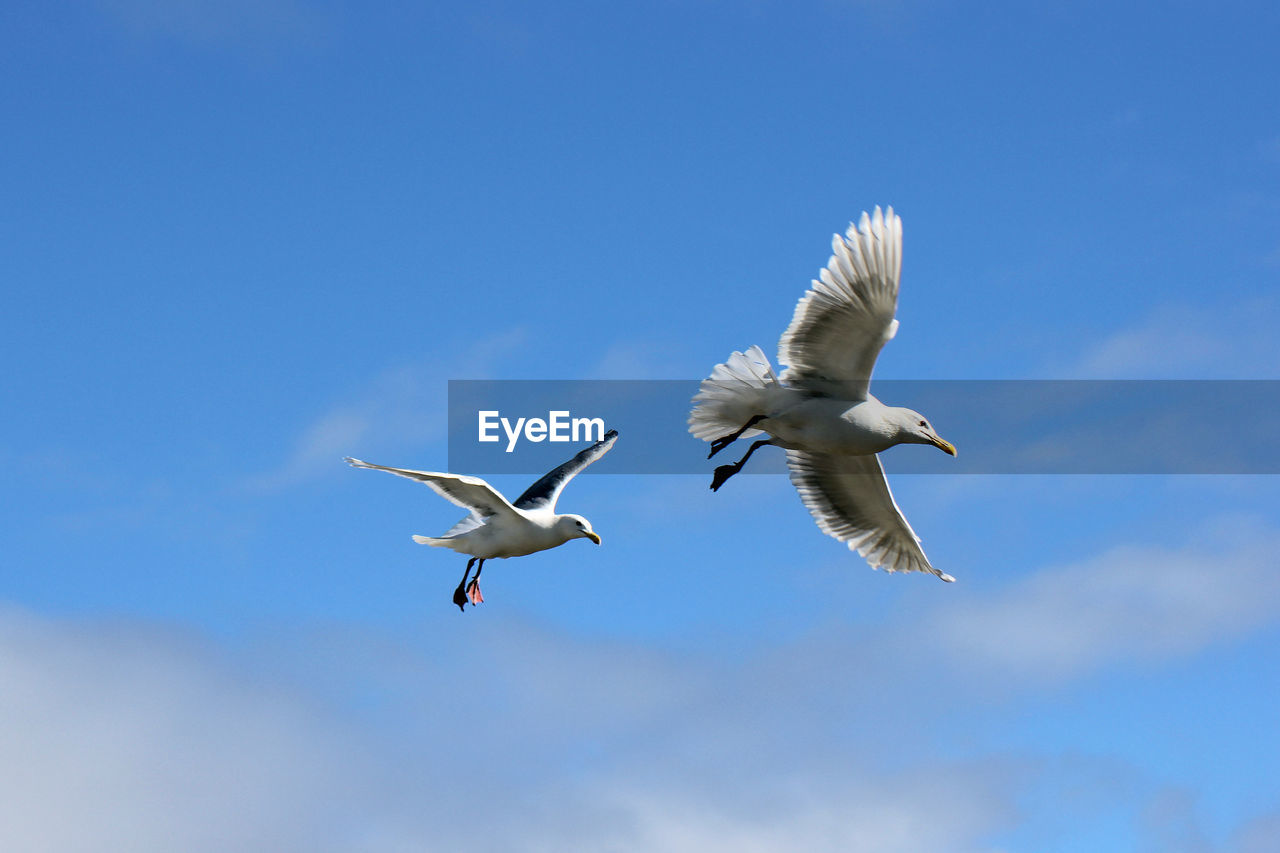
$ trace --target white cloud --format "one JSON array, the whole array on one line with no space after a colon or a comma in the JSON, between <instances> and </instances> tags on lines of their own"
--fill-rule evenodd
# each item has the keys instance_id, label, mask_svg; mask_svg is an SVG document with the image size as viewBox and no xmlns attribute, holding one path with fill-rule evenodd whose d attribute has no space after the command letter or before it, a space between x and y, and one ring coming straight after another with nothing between
<instances>
[{"instance_id":1,"label":"white cloud","mask_svg":"<svg viewBox=\"0 0 1280 853\"><path fill-rule=\"evenodd\" d=\"M294 486L327 472L339 471L342 456L363 456L382 449L421 445L444 437L447 426L447 383L449 379L480 378L493 369L497 361L523 344L527 336L523 329L513 329L476 340L447 362L429 365L409 365L386 370L373 381L365 392L320 414L302 429L285 461L275 469L248 477L244 485L253 490L270 491Z\"/></svg>"},{"instance_id":2,"label":"white cloud","mask_svg":"<svg viewBox=\"0 0 1280 853\"><path fill-rule=\"evenodd\" d=\"M579 641L513 625L460 638L443 628L407 647L339 631L321 646L310 642L296 660L316 661L341 689L302 689L293 665L256 675L177 634L136 626L80 626L48 621L11 609L0 612L0 675L6 686L0 709L0 754L6 755L7 782L0 784L0 848L57 852L86 850L417 850L812 851L984 850L983 837L1009 824L1015 813L1012 783L1020 771L1001 760L908 762L908 768L884 769L866 755L865 745L832 737L844 722L792 717L795 704L824 704L829 685L809 684L807 696L761 689L773 663L738 669L622 645ZM325 696L364 696L375 708L359 727ZM377 710L379 696L395 696L388 710Z\"/></svg>"},{"instance_id":3,"label":"white cloud","mask_svg":"<svg viewBox=\"0 0 1280 853\"><path fill-rule=\"evenodd\" d=\"M681 353L677 352L674 344L669 341L626 339L614 342L600 359L591 373L593 377L606 380L686 379L679 367Z\"/></svg>"},{"instance_id":4,"label":"white cloud","mask_svg":"<svg viewBox=\"0 0 1280 853\"><path fill-rule=\"evenodd\" d=\"M623 830L604 835L592 849L659 850L675 853L757 853L798 850L861 853L913 853L917 851L994 850L981 839L1014 819L1010 787L1012 775L990 764L952 765L941 763L911 774L869 773L866 768L799 781L761 780L767 796L746 796L736 802L715 802L706 791L680 786L612 791L607 798L613 807L628 817Z\"/></svg>"},{"instance_id":5,"label":"white cloud","mask_svg":"<svg viewBox=\"0 0 1280 853\"><path fill-rule=\"evenodd\" d=\"M298 841L325 850L334 815L323 804L348 797L341 766L358 766L364 759L345 745L337 729L274 688L246 683L207 660L179 636L152 629L105 625L94 628L51 623L9 608L0 611L0 750L7 771L0 785L0 848L11 850L92 851L108 849L147 851L171 850L296 849Z\"/></svg>"},{"instance_id":6,"label":"white cloud","mask_svg":"<svg viewBox=\"0 0 1280 853\"><path fill-rule=\"evenodd\" d=\"M1123 546L1081 563L1043 570L990 597L959 602L937 612L927 628L949 654L970 666L1053 680L1078 675L1115 662L1161 660L1194 653L1213 643L1242 637L1280 618L1280 573L1275 572L1274 555L1280 548L1280 535L1233 526L1204 535L1199 544L1180 549L1163 546Z\"/></svg>"},{"instance_id":7,"label":"white cloud","mask_svg":"<svg viewBox=\"0 0 1280 853\"><path fill-rule=\"evenodd\" d=\"M1280 848L1280 810L1253 819L1238 829L1234 836L1232 849L1244 853L1272 853Z\"/></svg>"},{"instance_id":8,"label":"white cloud","mask_svg":"<svg viewBox=\"0 0 1280 853\"><path fill-rule=\"evenodd\" d=\"M1280 165L1280 136L1274 136L1260 141L1257 146L1258 151L1263 160L1274 165Z\"/></svg>"},{"instance_id":9,"label":"white cloud","mask_svg":"<svg viewBox=\"0 0 1280 853\"><path fill-rule=\"evenodd\" d=\"M1204 532L1197 548L1127 547L1066 568L1048 569L1006 589L877 626L847 626L748 654L662 651L626 642L566 636L520 623L504 610L485 611L480 619L425 622L397 638L360 628L275 629L234 656L177 631L136 624L83 624L0 607L0 748L7 772L0 784L0 849L101 850L516 851L918 851L983 851L1028 821L1026 790L1054 791L1046 756L1006 754L949 723L979 705L990 722L992 696L973 675L988 675L1035 695L1035 678L1007 679L1009 674L1068 678L1117 661L1164 661L1245 634L1280 617L1280 590L1268 559L1280 543L1274 531L1225 526ZM1115 767L1100 762L1070 784L1107 790L1105 805L1146 820L1149 832L1193 836L1141 787L1105 786ZM1260 850L1275 826L1262 818L1240 829L1239 850ZM1055 818L1100 807L1040 796Z\"/></svg>"},{"instance_id":10,"label":"white cloud","mask_svg":"<svg viewBox=\"0 0 1280 853\"><path fill-rule=\"evenodd\" d=\"M0 751L7 771L0 785L0 849L57 852L115 849L150 851L646 850L713 851L983 850L981 838L1012 819L1011 771L1001 762L941 762L892 772L876 768L851 748L813 750L787 728L767 728L754 705L725 703L742 689L741 673L715 674L671 656L576 641L513 625L463 643L449 631L419 639L431 652L338 634L330 647L352 653L339 692L311 685L291 669L253 668L175 632L135 625L86 625L52 621L7 607L0 611ZM351 695L368 697L375 709L354 714L342 705ZM761 768L752 756L762 747L785 758ZM395 691L394 708L378 710L377 695ZM687 746L710 741L717 747L705 753ZM689 714L707 701L716 714ZM325 648L310 645L307 661Z\"/></svg>"},{"instance_id":11,"label":"white cloud","mask_svg":"<svg viewBox=\"0 0 1280 853\"><path fill-rule=\"evenodd\" d=\"M1196 817L1196 799L1193 792L1183 789L1167 789L1157 793L1143 810L1141 817L1147 840L1141 849L1150 850L1154 853L1212 853L1214 848L1202 831Z\"/></svg>"},{"instance_id":12,"label":"white cloud","mask_svg":"<svg viewBox=\"0 0 1280 853\"><path fill-rule=\"evenodd\" d=\"M320 472L326 466L333 467L342 456L350 455L374 427L381 408L377 400L372 400L362 406L335 410L325 414L304 429L288 462L277 470L250 479L250 485L261 490L271 490L296 484ZM429 439L436 431L429 428L419 437Z\"/></svg>"},{"instance_id":13,"label":"white cloud","mask_svg":"<svg viewBox=\"0 0 1280 853\"><path fill-rule=\"evenodd\" d=\"M98 0L99 7L129 31L139 36L173 38L202 43L277 44L283 41L309 43L316 43L331 31L330 12L314 2L308 3L297 0Z\"/></svg>"},{"instance_id":14,"label":"white cloud","mask_svg":"<svg viewBox=\"0 0 1280 853\"><path fill-rule=\"evenodd\" d=\"M1140 324L1116 332L1089 346L1078 360L1061 373L1069 378L1130 379L1277 378L1280 350L1274 330L1280 323L1280 301L1263 297L1226 305L1189 306L1183 305L1167 306L1156 311Z\"/></svg>"}]
</instances>

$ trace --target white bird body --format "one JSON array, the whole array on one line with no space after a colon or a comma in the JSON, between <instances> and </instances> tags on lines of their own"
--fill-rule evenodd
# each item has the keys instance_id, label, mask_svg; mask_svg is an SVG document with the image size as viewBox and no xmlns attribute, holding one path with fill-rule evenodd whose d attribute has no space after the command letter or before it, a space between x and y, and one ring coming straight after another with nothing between
<instances>
[{"instance_id":1,"label":"white bird body","mask_svg":"<svg viewBox=\"0 0 1280 853\"><path fill-rule=\"evenodd\" d=\"M500 516L458 535L441 537L413 536L414 542L445 548L483 559L496 559L523 556L557 547L574 538L586 538L580 531L561 523L562 519L576 519L580 516L560 515L545 509L528 512L512 507L512 516Z\"/></svg>"},{"instance_id":2,"label":"white bird body","mask_svg":"<svg viewBox=\"0 0 1280 853\"><path fill-rule=\"evenodd\" d=\"M756 427L773 437L772 443L785 449L810 450L836 454L866 455L878 453L898 443L898 432L886 418L887 407L873 397L855 403L845 400L809 396L794 390L795 403L757 422Z\"/></svg>"},{"instance_id":3,"label":"white bird body","mask_svg":"<svg viewBox=\"0 0 1280 853\"><path fill-rule=\"evenodd\" d=\"M955 447L939 437L923 416L908 408L886 406L869 393L870 378L880 350L897 332L896 310L901 267L901 222L890 207L885 215L877 206L872 217L864 213L858 225L833 238L833 255L799 303L780 341L778 359L788 367L779 378L758 346L734 353L702 382L688 425L693 436L712 442L711 457L740 437L750 438L765 433L737 463L717 467L711 488L716 490L739 470L758 447L772 445L785 448L792 481L819 528L864 556L872 567L895 571L927 571L948 582L954 579L930 565L919 540L895 503L876 454L900 443L931 444L954 456Z\"/></svg>"},{"instance_id":4,"label":"white bird body","mask_svg":"<svg viewBox=\"0 0 1280 853\"><path fill-rule=\"evenodd\" d=\"M482 479L463 475L396 468L369 463L349 457L345 459L351 466L384 471L424 483L446 499L471 512L442 536L434 537L414 535L413 540L420 544L446 548L473 557L454 595L454 601L461 609L469 599L473 605L484 601L479 592L478 579L485 560L524 556L553 548L577 538L587 538L599 546L601 539L581 515L555 513L557 498L569 480L606 453L616 441L617 431L611 430L597 443L582 451L535 482L513 503ZM467 580L471 567L478 560L476 577L468 587Z\"/></svg>"}]
</instances>

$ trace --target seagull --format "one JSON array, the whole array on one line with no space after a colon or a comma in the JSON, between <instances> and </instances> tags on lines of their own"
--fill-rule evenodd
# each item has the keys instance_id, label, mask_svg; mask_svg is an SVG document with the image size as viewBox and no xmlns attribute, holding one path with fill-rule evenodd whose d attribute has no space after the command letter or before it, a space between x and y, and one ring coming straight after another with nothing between
<instances>
[{"instance_id":1,"label":"seagull","mask_svg":"<svg viewBox=\"0 0 1280 853\"><path fill-rule=\"evenodd\" d=\"M950 583L955 578L933 567L893 498L877 453L902 443L930 444L955 457L956 447L940 437L925 417L911 409L884 405L868 391L877 354L897 332L896 310L901 270L901 221L890 206L884 214L878 206L870 216L864 212L858 224L833 237L833 255L799 303L779 343L778 360L788 366L779 379L758 345L733 354L702 382L688 421L693 436L711 443L710 459L741 437L769 436L754 442L738 462L716 468L710 488L715 491L740 470L755 451L767 444L785 448L792 483L820 529L862 555L872 567L893 571L927 571Z\"/></svg>"},{"instance_id":2,"label":"seagull","mask_svg":"<svg viewBox=\"0 0 1280 853\"><path fill-rule=\"evenodd\" d=\"M478 582L485 560L522 556L556 547L572 539L585 538L599 546L602 540L585 517L573 514L557 514L554 509L560 493L571 479L610 450L619 434L611 429L601 440L543 476L512 503L483 479L469 476L403 469L373 464L349 457L343 459L354 467L380 470L425 483L441 496L471 513L440 537L412 536L414 541L421 544L447 548L471 556L462 580L454 592L452 601L463 611L468 600L473 606L484 601ZM472 566L477 562L475 576L468 582Z\"/></svg>"}]
</instances>

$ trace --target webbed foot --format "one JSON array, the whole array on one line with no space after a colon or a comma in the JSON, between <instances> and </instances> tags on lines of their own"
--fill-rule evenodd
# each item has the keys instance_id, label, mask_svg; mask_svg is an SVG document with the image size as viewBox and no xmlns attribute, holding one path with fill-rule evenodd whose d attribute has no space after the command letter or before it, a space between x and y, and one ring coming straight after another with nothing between
<instances>
[{"instance_id":1,"label":"webbed foot","mask_svg":"<svg viewBox=\"0 0 1280 853\"><path fill-rule=\"evenodd\" d=\"M716 439L711 442L711 449L708 455L708 459L712 458L717 454L730 445L738 438L737 434Z\"/></svg>"},{"instance_id":2,"label":"webbed foot","mask_svg":"<svg viewBox=\"0 0 1280 853\"><path fill-rule=\"evenodd\" d=\"M713 480L710 487L713 492L718 490L725 482L740 470L740 465L734 464L729 465L723 465L716 468L713 473Z\"/></svg>"}]
</instances>

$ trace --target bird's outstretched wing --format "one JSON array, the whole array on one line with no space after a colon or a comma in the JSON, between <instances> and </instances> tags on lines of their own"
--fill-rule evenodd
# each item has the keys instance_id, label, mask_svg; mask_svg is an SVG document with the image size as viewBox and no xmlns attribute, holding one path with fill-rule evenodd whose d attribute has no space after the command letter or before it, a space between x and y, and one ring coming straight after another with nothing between
<instances>
[{"instance_id":1,"label":"bird's outstretched wing","mask_svg":"<svg viewBox=\"0 0 1280 853\"><path fill-rule=\"evenodd\" d=\"M346 456L344 460L354 467L380 470L425 483L441 496L458 506L469 510L481 518L499 515L519 515L511 503L482 479L469 476L395 468L373 464Z\"/></svg>"},{"instance_id":2,"label":"bird's outstretched wing","mask_svg":"<svg viewBox=\"0 0 1280 853\"><path fill-rule=\"evenodd\" d=\"M521 510L547 509L554 512L557 500L565 485L575 476L610 450L618 436L617 430L610 430L600 441L578 453L573 458L549 472L528 488L513 504Z\"/></svg>"},{"instance_id":3,"label":"bird's outstretched wing","mask_svg":"<svg viewBox=\"0 0 1280 853\"><path fill-rule=\"evenodd\" d=\"M933 567L922 550L919 540L894 501L878 457L874 455L856 456L835 456L798 450L787 450L787 457L791 480L820 529L862 555L873 568L883 568L889 571L928 571L949 582L955 579Z\"/></svg>"},{"instance_id":4,"label":"bird's outstretched wing","mask_svg":"<svg viewBox=\"0 0 1280 853\"><path fill-rule=\"evenodd\" d=\"M871 217L864 212L857 227L851 224L845 236L834 235L832 257L797 305L792 320L779 342L779 361L788 366L782 376L783 381L816 394L856 401L865 399L878 353L897 331L896 311L901 269L901 221L890 206L883 216L878 206Z\"/></svg>"}]
</instances>

